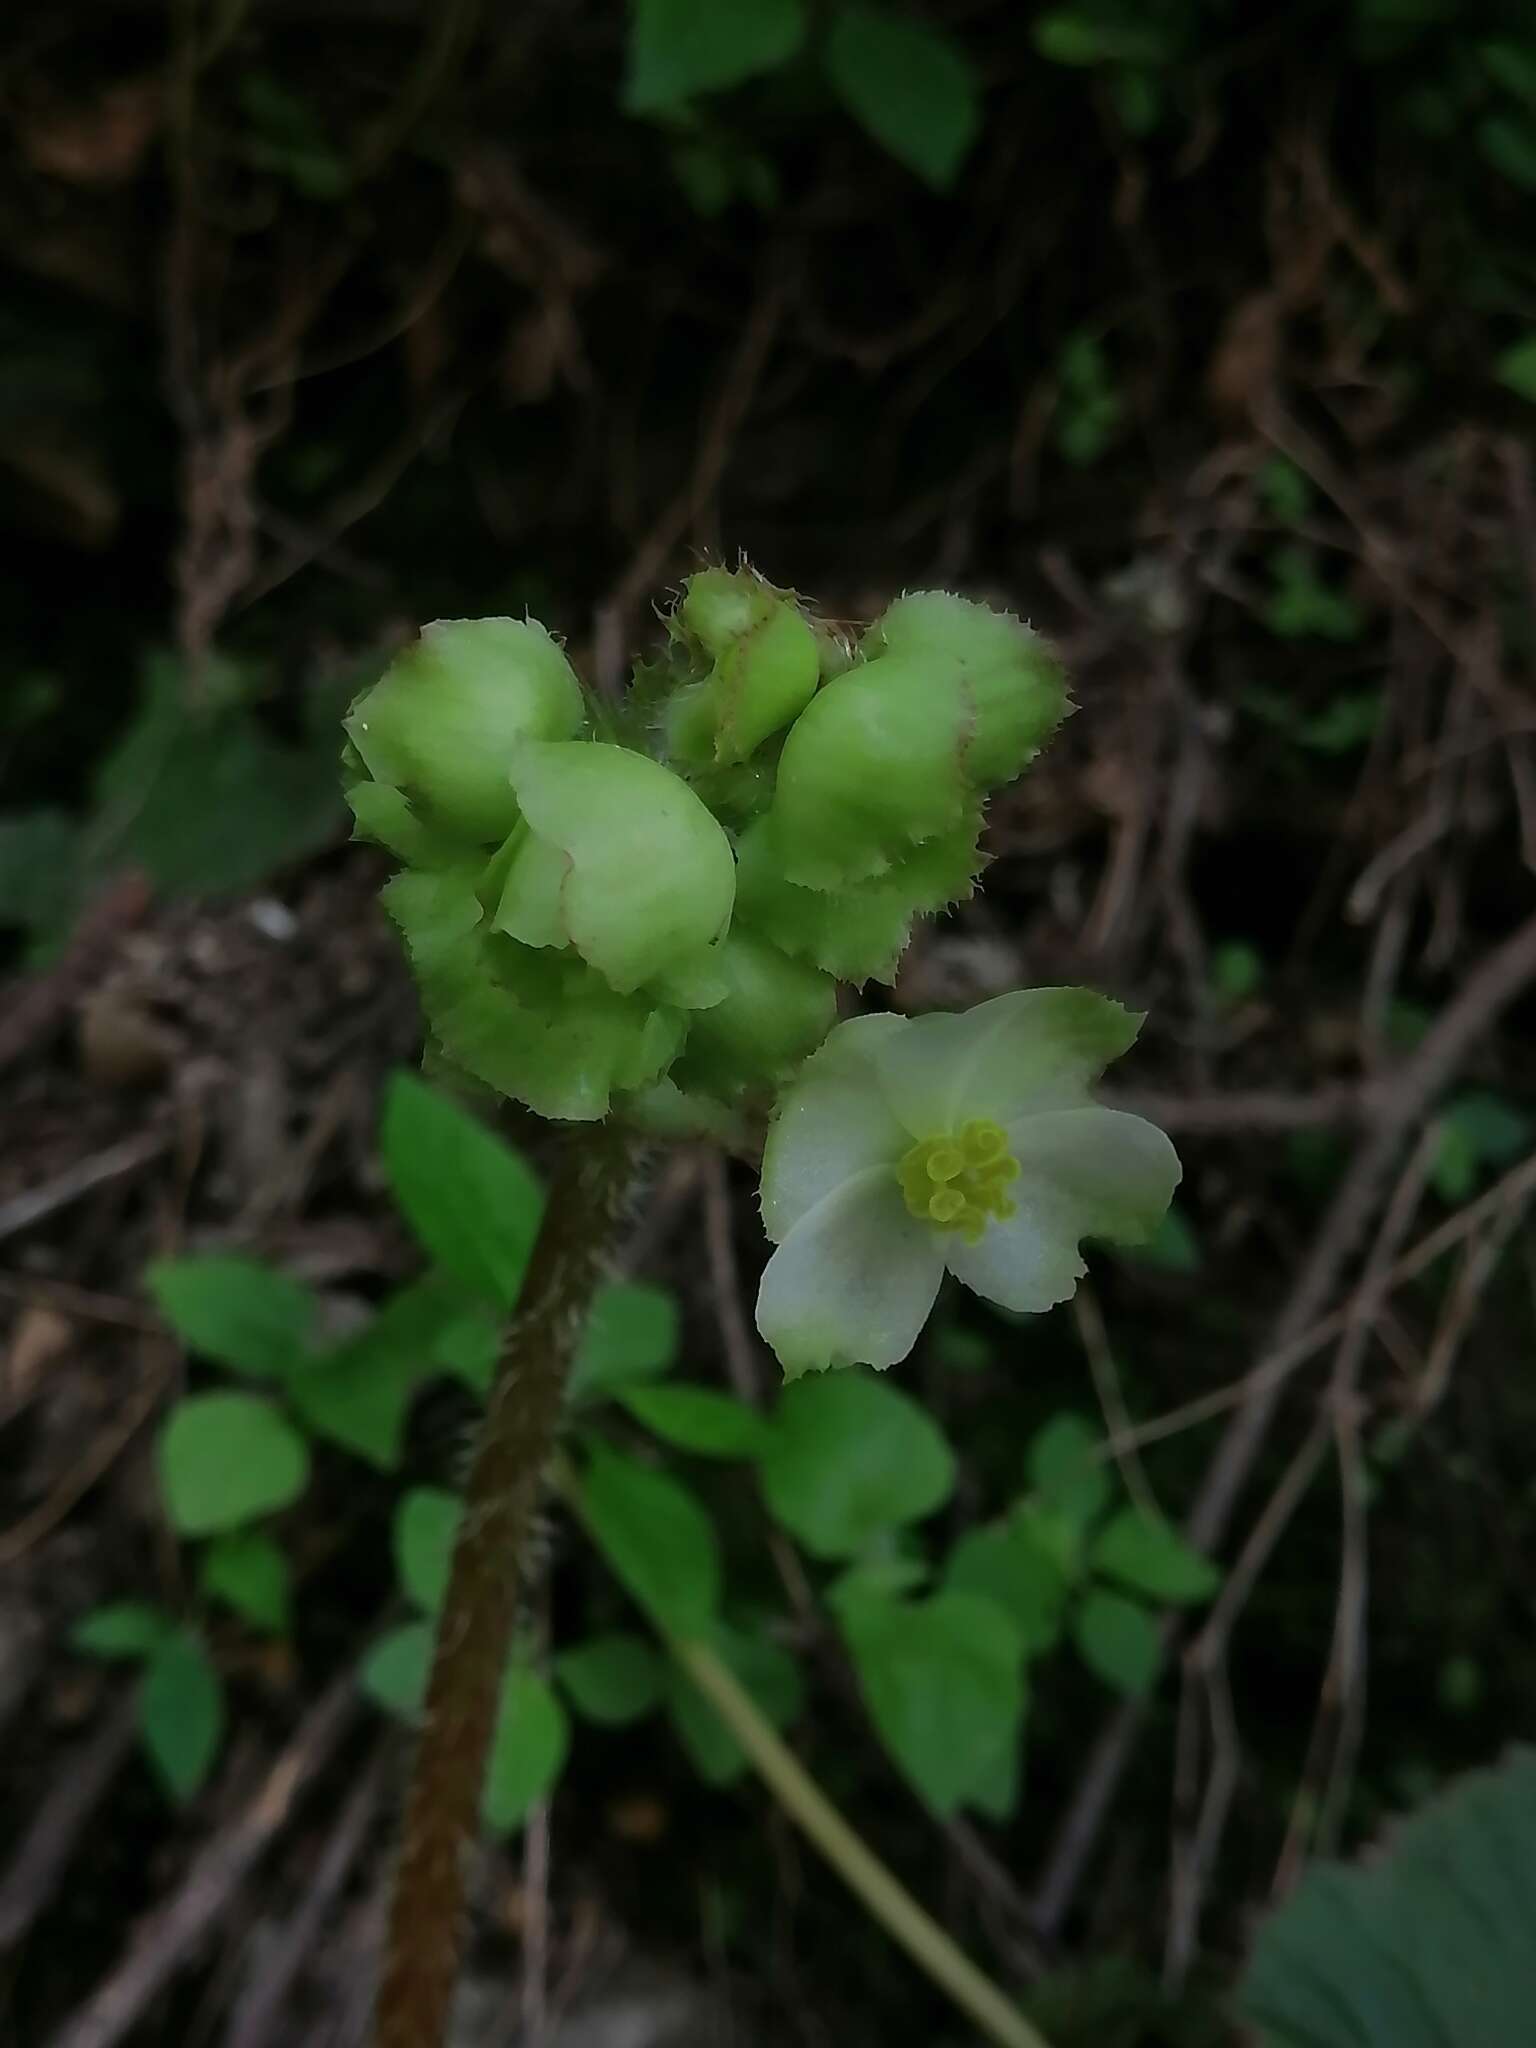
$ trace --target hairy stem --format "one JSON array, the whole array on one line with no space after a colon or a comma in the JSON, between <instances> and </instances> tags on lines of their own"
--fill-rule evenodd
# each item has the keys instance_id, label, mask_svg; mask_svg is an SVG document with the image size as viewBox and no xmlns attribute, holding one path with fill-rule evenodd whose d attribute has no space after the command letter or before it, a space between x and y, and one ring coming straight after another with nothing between
<instances>
[{"instance_id":1,"label":"hairy stem","mask_svg":"<svg viewBox=\"0 0 1536 2048\"><path fill-rule=\"evenodd\" d=\"M521 1594L528 1535L558 1426L567 1374L632 1171L632 1142L613 1126L598 1124L573 1135L553 1182L516 1316L505 1338L466 1489L464 1510L439 1628L422 1729L408 1796L375 2019L375 2048L443 2048L461 1955L468 1856L476 1834L485 1762Z\"/></svg>"}]
</instances>

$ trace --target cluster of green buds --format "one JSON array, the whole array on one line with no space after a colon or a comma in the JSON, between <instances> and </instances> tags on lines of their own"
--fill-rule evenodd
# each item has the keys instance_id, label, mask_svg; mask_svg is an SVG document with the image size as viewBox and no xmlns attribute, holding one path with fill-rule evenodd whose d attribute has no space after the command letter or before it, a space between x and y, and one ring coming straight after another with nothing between
<instances>
[{"instance_id":1,"label":"cluster of green buds","mask_svg":"<svg viewBox=\"0 0 1536 2048\"><path fill-rule=\"evenodd\" d=\"M1049 1216L1057 1237L1093 1228L1092 1205L1070 1194L1042 1202L1016 1149L1014 1096L982 1087L968 1116L919 1126L900 1105L880 1110L879 1206L910 1272L864 1327L801 1313L819 1294L805 1248L831 1241L809 1213L859 1175L882 1066L834 1050L867 1019L836 1027L839 983L892 979L916 919L969 896L983 862L978 843L987 797L1025 768L1068 710L1064 675L1046 644L1018 619L945 592L904 595L853 642L746 566L692 575L667 621L667 642L618 709L588 697L559 644L536 622L489 618L431 625L356 702L347 721L348 794L359 836L384 845L402 864L383 897L406 942L439 1061L550 1119L617 1117L669 1132L716 1130L778 1102L765 1165L764 1213L780 1246L765 1281L761 1326L792 1370L854 1357L887 1362L893 1300L931 1299L943 1268L983 1270L985 1245ZM1079 1005L1033 1007L1025 1034L1067 1030L1076 1063L1056 1109L1102 1119L1081 1092L1087 1069L1126 1042L1123 1015L1083 1017L1100 999L1066 991ZM830 1161L823 1136L847 1135L845 1116L812 1131L800 1114L808 1099L822 1118L828 1082L854 1109L854 1166ZM1111 1223L1147 1228L1171 1149ZM1040 1266L1057 1284L1071 1262L1059 1248ZM791 1328L781 1314L786 1273L795 1279ZM1075 1125L1110 1147L1104 1124ZM869 1268L870 1245L842 1247Z\"/></svg>"},{"instance_id":2,"label":"cluster of green buds","mask_svg":"<svg viewBox=\"0 0 1536 2048\"><path fill-rule=\"evenodd\" d=\"M539 624L500 618L433 624L355 704L348 719L350 800L360 835L382 842L405 864L384 898L407 943L437 1050L452 1066L551 1118L694 1117L770 1091L823 1039L836 1017L837 980L892 976L915 918L971 891L983 798L1022 766L1067 708L1061 673L1038 639L1017 621L940 592L901 599L852 650L795 598L747 569L707 568L686 581L663 656L643 671L626 717L590 704L563 650Z\"/></svg>"}]
</instances>

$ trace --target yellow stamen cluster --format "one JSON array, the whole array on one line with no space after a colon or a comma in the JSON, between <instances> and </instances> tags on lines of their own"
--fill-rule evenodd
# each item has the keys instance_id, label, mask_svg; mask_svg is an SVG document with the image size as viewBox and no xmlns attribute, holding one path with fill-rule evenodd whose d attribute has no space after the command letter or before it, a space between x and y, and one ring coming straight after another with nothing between
<instances>
[{"instance_id":1,"label":"yellow stamen cluster","mask_svg":"<svg viewBox=\"0 0 1536 2048\"><path fill-rule=\"evenodd\" d=\"M979 1243L990 1219L1005 1219L1014 1215L1018 1206L1004 1190L1020 1175L1019 1161L1009 1152L1006 1132L998 1125L986 1120L971 1120L955 1134L920 1141L901 1159L896 1172L910 1213L945 1230L960 1231L968 1243Z\"/></svg>"}]
</instances>

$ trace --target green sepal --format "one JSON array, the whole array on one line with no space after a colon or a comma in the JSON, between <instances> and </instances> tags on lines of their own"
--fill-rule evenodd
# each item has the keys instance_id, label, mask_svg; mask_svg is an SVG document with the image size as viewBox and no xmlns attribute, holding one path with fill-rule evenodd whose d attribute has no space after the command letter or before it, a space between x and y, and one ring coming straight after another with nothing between
<instances>
[{"instance_id":1,"label":"green sepal","mask_svg":"<svg viewBox=\"0 0 1536 2048\"><path fill-rule=\"evenodd\" d=\"M669 768L623 747L589 742L529 743L516 751L510 779L524 818L497 860L501 886L493 920L498 929L530 949L569 947L620 996L663 983L671 1001L714 1002L722 991L708 973L711 952L729 924L735 889L735 862L726 834L698 796Z\"/></svg>"},{"instance_id":2,"label":"green sepal","mask_svg":"<svg viewBox=\"0 0 1536 2048\"><path fill-rule=\"evenodd\" d=\"M771 812L777 862L787 878L810 888L834 890L885 875L916 845L961 831L981 797L1020 772L1067 710L1062 669L1040 640L1018 620L945 593L923 593L897 601L865 636L858 664L819 691L785 740Z\"/></svg>"},{"instance_id":3,"label":"green sepal","mask_svg":"<svg viewBox=\"0 0 1536 2048\"><path fill-rule=\"evenodd\" d=\"M1064 669L1049 645L1019 618L947 592L931 591L903 595L871 625L860 644L860 655L867 663L886 656L915 656L931 661L946 685L961 690L974 723L964 740L964 767L973 787L993 789L1014 778L1050 737L1071 708Z\"/></svg>"},{"instance_id":4,"label":"green sepal","mask_svg":"<svg viewBox=\"0 0 1536 2048\"><path fill-rule=\"evenodd\" d=\"M776 837L766 820L749 827L738 844L737 920L786 951L843 980L892 982L916 918L969 898L983 860L976 843L981 821L975 810L959 828L908 850L882 876L831 891L811 890L788 880L778 862Z\"/></svg>"},{"instance_id":5,"label":"green sepal","mask_svg":"<svg viewBox=\"0 0 1536 2048\"><path fill-rule=\"evenodd\" d=\"M642 994L620 995L574 955L539 952L495 933L483 912L472 873L460 871L401 873L383 891L384 906L401 931L415 972L426 1020L440 1055L452 1067L549 1118L588 1121L607 1115L613 1095L646 1089L665 1075L687 1035L685 1014Z\"/></svg>"},{"instance_id":6,"label":"green sepal","mask_svg":"<svg viewBox=\"0 0 1536 2048\"><path fill-rule=\"evenodd\" d=\"M728 988L721 1002L693 1017L685 1052L677 1065L677 1078L684 1088L697 1088L729 1097L743 1089L771 1086L814 1050L836 1021L837 986L833 978L801 960L794 959L766 940L739 927L732 930L720 949L720 963Z\"/></svg>"},{"instance_id":7,"label":"green sepal","mask_svg":"<svg viewBox=\"0 0 1536 2048\"><path fill-rule=\"evenodd\" d=\"M405 793L425 824L453 838L486 845L504 838L517 820L517 806L508 775L512 753L522 741L568 739L581 728L586 711L580 685L562 650L543 626L531 621L490 618L431 624L354 703L344 725L354 753L375 781Z\"/></svg>"},{"instance_id":8,"label":"green sepal","mask_svg":"<svg viewBox=\"0 0 1536 2048\"><path fill-rule=\"evenodd\" d=\"M814 629L794 598L744 566L736 571L709 568L687 579L683 599L669 623L673 635L682 642L694 666L709 665L703 680L680 691L668 708L668 746L677 761L693 767L734 765L747 761L770 736L789 725L811 699L822 673L822 652Z\"/></svg>"},{"instance_id":9,"label":"green sepal","mask_svg":"<svg viewBox=\"0 0 1536 2048\"><path fill-rule=\"evenodd\" d=\"M408 865L419 867L444 867L463 860L471 847L426 824L403 791L389 784L362 779L349 783L343 794L355 821L354 839L381 845Z\"/></svg>"}]
</instances>

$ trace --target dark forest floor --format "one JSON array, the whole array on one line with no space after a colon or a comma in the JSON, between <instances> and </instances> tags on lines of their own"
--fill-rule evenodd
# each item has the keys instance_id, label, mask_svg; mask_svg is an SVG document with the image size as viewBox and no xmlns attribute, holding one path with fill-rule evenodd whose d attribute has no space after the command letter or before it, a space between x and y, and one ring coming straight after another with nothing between
<instances>
[{"instance_id":1,"label":"dark forest floor","mask_svg":"<svg viewBox=\"0 0 1536 2048\"><path fill-rule=\"evenodd\" d=\"M1489 368L1517 330L1457 280L1451 207L1416 153L1338 121L1323 61L1278 31L1176 149L1117 140L1026 70L999 10L971 10L1004 106L956 195L933 197L857 138L764 126L789 167L777 209L695 219L647 133L613 111L616 35L603 9L534 9L424 80L409 9L256 6L187 102L155 9L88 9L0 36L15 123L0 170L0 591L8 624L0 740L0 908L15 939L0 1032L0 2037L18 2047L358 2042L404 1751L346 1677L388 1592L389 1481L328 1471L291 1536L304 1594L291 1644L218 1636L235 1715L219 1772L176 1814L136 1755L123 1675L67 1647L79 1614L109 1597L190 1595L156 1503L149 1440L188 1367L142 1292L143 1267L171 1250L239 1248L310 1280L343 1320L415 1269L376 1159L380 1089L419 1049L410 984L329 795L331 732L348 685L423 618L533 609L600 688L617 687L662 589L695 562L739 551L840 618L869 616L898 588L942 583L1008 602L1056 639L1079 709L1041 766L993 809L988 890L913 947L892 1000L919 1009L1032 983L1088 982L1151 1012L1119 1087L1167 1124L1185 1160L1181 1232L1154 1263L1107 1263L1036 1338L969 1316L991 1359L961 1381L930 1350L914 1369L977 1469L1065 1402L1136 1423L1159 1497L1197 1515L1229 1566L1227 1591L1141 1717L1068 1670L1035 1698L1025 1800L1011 1823L940 1830L894 1782L833 1675L815 1737L849 1815L1062 2044L1187 2048L1229 2037L1222 2003L1255 1918L1311 1849L1357 1848L1394 1812L1531 1726L1536 1141L1536 473L1527 406ZM656 2044L964 2039L749 1784L712 1791L653 1724L591 1739L546 1822L483 1861L462 2041ZM707 1380L741 1338L763 1249L748 1176L692 1151L658 1169L623 1262L680 1299L687 1369ZM278 78L367 171L326 204L253 165L241 77ZM183 706L209 701L225 768L143 774L144 660L159 648ZM465 1413L433 1397L413 1414L407 1476L441 1483L461 1458ZM553 1521L545 1596L559 1611L589 1567ZM248 799L254 824L215 893L191 891Z\"/></svg>"}]
</instances>

